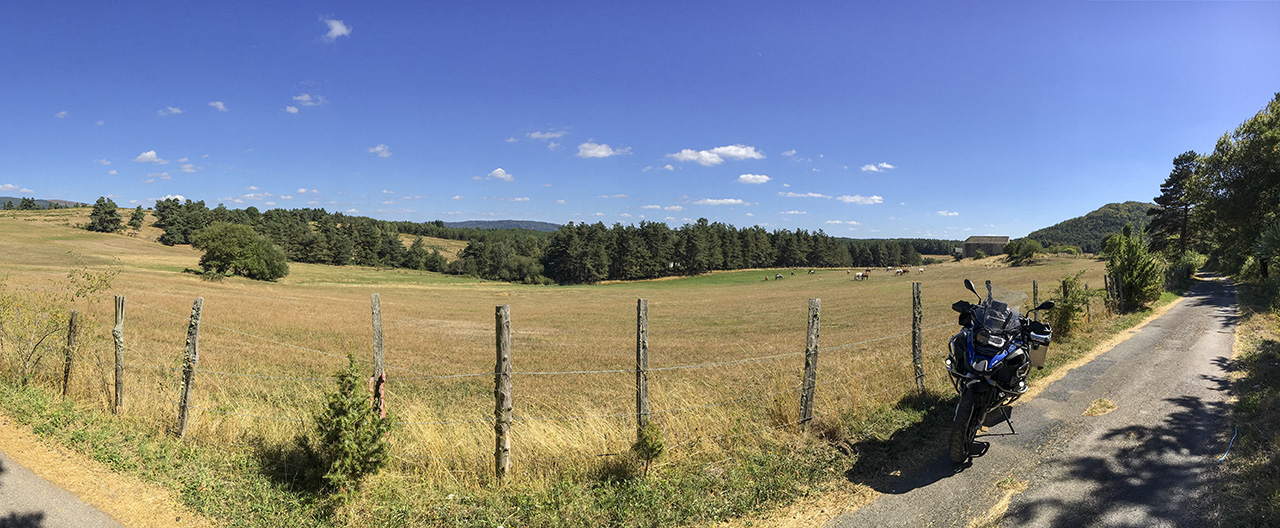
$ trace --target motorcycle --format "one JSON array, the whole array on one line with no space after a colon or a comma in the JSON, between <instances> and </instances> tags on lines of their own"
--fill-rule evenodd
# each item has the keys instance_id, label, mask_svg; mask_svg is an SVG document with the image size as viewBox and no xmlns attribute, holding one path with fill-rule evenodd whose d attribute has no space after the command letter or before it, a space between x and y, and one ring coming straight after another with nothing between
<instances>
[{"instance_id":1,"label":"motorcycle","mask_svg":"<svg viewBox=\"0 0 1280 528\"><path fill-rule=\"evenodd\" d=\"M1018 312L1027 295L1007 290L999 290L999 295L994 295L989 280L987 284L988 295L985 299L977 292L972 281L964 279L965 287L979 297L979 303L975 304L962 300L953 304L952 309L960 314L958 324L963 328L949 340L950 353L945 361L945 367L960 398L950 430L949 456L955 464L966 463L972 456L971 448L979 430L986 423L988 415L1000 409L999 421L1009 422L1010 434L1015 434L1008 406L1028 391L1026 379L1031 367L1042 368L1052 334L1050 325L1028 318L1033 312L1053 309L1054 301L1045 301L1024 316Z\"/></svg>"}]
</instances>

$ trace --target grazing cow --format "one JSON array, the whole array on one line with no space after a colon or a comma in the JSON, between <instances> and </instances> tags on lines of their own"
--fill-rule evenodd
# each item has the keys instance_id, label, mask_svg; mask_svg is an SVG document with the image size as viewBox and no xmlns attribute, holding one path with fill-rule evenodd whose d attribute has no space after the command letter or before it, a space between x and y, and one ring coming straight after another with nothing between
<instances>
[{"instance_id":1,"label":"grazing cow","mask_svg":"<svg viewBox=\"0 0 1280 528\"><path fill-rule=\"evenodd\" d=\"M815 274L815 270L810 269L808 272L809 275L813 275Z\"/></svg>"},{"instance_id":2,"label":"grazing cow","mask_svg":"<svg viewBox=\"0 0 1280 528\"><path fill-rule=\"evenodd\" d=\"M921 267L923 268L919 268L918 272L921 273L923 273L925 270L925 268Z\"/></svg>"},{"instance_id":3,"label":"grazing cow","mask_svg":"<svg viewBox=\"0 0 1280 528\"><path fill-rule=\"evenodd\" d=\"M783 275L781 273L777 273L776 275L775 273L775 280L781 280L783 279Z\"/></svg>"},{"instance_id":4,"label":"grazing cow","mask_svg":"<svg viewBox=\"0 0 1280 528\"><path fill-rule=\"evenodd\" d=\"M895 277L903 274L906 272L902 269L901 268L894 270Z\"/></svg>"},{"instance_id":5,"label":"grazing cow","mask_svg":"<svg viewBox=\"0 0 1280 528\"><path fill-rule=\"evenodd\" d=\"M856 281L860 281L865 280L868 276L862 272L859 272L854 275L854 280Z\"/></svg>"}]
</instances>

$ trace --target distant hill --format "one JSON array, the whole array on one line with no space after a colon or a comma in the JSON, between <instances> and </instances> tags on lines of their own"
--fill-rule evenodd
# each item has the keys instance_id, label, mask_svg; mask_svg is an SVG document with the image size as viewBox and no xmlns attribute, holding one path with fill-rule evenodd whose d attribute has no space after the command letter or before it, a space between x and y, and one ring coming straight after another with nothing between
<instances>
[{"instance_id":1,"label":"distant hill","mask_svg":"<svg viewBox=\"0 0 1280 528\"><path fill-rule=\"evenodd\" d=\"M476 220L471 221L453 222L444 222L445 227L456 228L481 229L491 229L495 230L504 229L522 229L547 232L553 232L559 230L560 226L559 224L537 221L515 220L496 220L492 221Z\"/></svg>"},{"instance_id":2,"label":"distant hill","mask_svg":"<svg viewBox=\"0 0 1280 528\"><path fill-rule=\"evenodd\" d=\"M1121 232L1125 224L1132 223L1137 230L1143 229L1151 221L1146 213L1154 204L1132 201L1108 204L1081 217L1074 218L1033 232L1026 237L1037 241L1047 247L1053 245L1070 245L1080 247L1084 252L1097 253L1103 248L1103 242L1108 236Z\"/></svg>"},{"instance_id":3,"label":"distant hill","mask_svg":"<svg viewBox=\"0 0 1280 528\"><path fill-rule=\"evenodd\" d=\"M88 204L66 200L50 199L34 199L38 208L48 208L50 203L55 203L62 207L72 207L87 206ZM6 202L12 201L16 209L21 202L22 198L20 197L0 196L0 208Z\"/></svg>"}]
</instances>

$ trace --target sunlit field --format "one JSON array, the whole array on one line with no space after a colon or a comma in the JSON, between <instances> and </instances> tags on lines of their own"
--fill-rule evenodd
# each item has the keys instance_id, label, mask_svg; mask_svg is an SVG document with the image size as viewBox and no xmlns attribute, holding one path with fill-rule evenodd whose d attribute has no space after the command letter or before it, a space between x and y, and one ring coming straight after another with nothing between
<instances>
[{"instance_id":1,"label":"sunlit field","mask_svg":"<svg viewBox=\"0 0 1280 528\"><path fill-rule=\"evenodd\" d=\"M994 259L938 264L900 276L874 269L868 281L855 281L847 269L752 270L655 281L567 287L514 285L426 272L291 263L291 274L275 284L232 278L210 283L194 273L200 254L187 247L164 247L145 231L137 237L92 233L71 227L87 221L88 209L0 213L0 270L10 291L60 289L71 269L118 270L109 289L78 305L88 323L81 340L70 394L110 413L114 378L112 294L127 296L124 419L157 431L171 430L176 420L180 368L193 298L204 298L197 377L186 441L211 444L283 445L305 430L349 353L371 374L373 351L370 294L380 293L388 380L388 410L398 423L392 435L395 474L422 475L433 481L479 486L492 478L495 341L494 306L511 305L514 416L512 460L516 479L534 480L589 469L628 449L635 436L636 300L649 299L650 408L673 458L691 457L796 433L809 298L821 298L821 327L815 411L818 422L898 398L915 388L911 357L911 282L922 282L927 385L947 387L940 365L946 340L955 330L954 300L973 298L961 285L963 277L1029 293L1038 279L1041 299L1050 297L1062 277L1085 269L1084 283L1102 285L1102 264L1089 258L1051 258L1043 265L1010 269ZM57 387L63 374L60 352L45 356L38 383Z\"/></svg>"}]
</instances>

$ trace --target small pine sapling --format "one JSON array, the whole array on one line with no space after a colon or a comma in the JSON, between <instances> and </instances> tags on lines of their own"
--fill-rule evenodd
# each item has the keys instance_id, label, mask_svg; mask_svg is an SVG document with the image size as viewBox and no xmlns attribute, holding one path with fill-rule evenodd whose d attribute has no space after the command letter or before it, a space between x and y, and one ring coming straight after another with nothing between
<instances>
[{"instance_id":1,"label":"small pine sapling","mask_svg":"<svg viewBox=\"0 0 1280 528\"><path fill-rule=\"evenodd\" d=\"M340 495L346 496L355 491L363 478L380 470L389 460L389 434L392 420L380 416L377 407L371 404L364 384L360 381L354 357L349 355L349 367L336 374L337 387L335 391L327 395L327 406L316 417L320 459L326 471L323 477L331 488Z\"/></svg>"},{"instance_id":2,"label":"small pine sapling","mask_svg":"<svg viewBox=\"0 0 1280 528\"><path fill-rule=\"evenodd\" d=\"M638 430L638 437L636 441L632 446L632 451L644 464L644 474L646 478L652 462L659 458L664 451L665 447L661 437L661 433L659 428L654 423L650 422Z\"/></svg>"}]
</instances>

